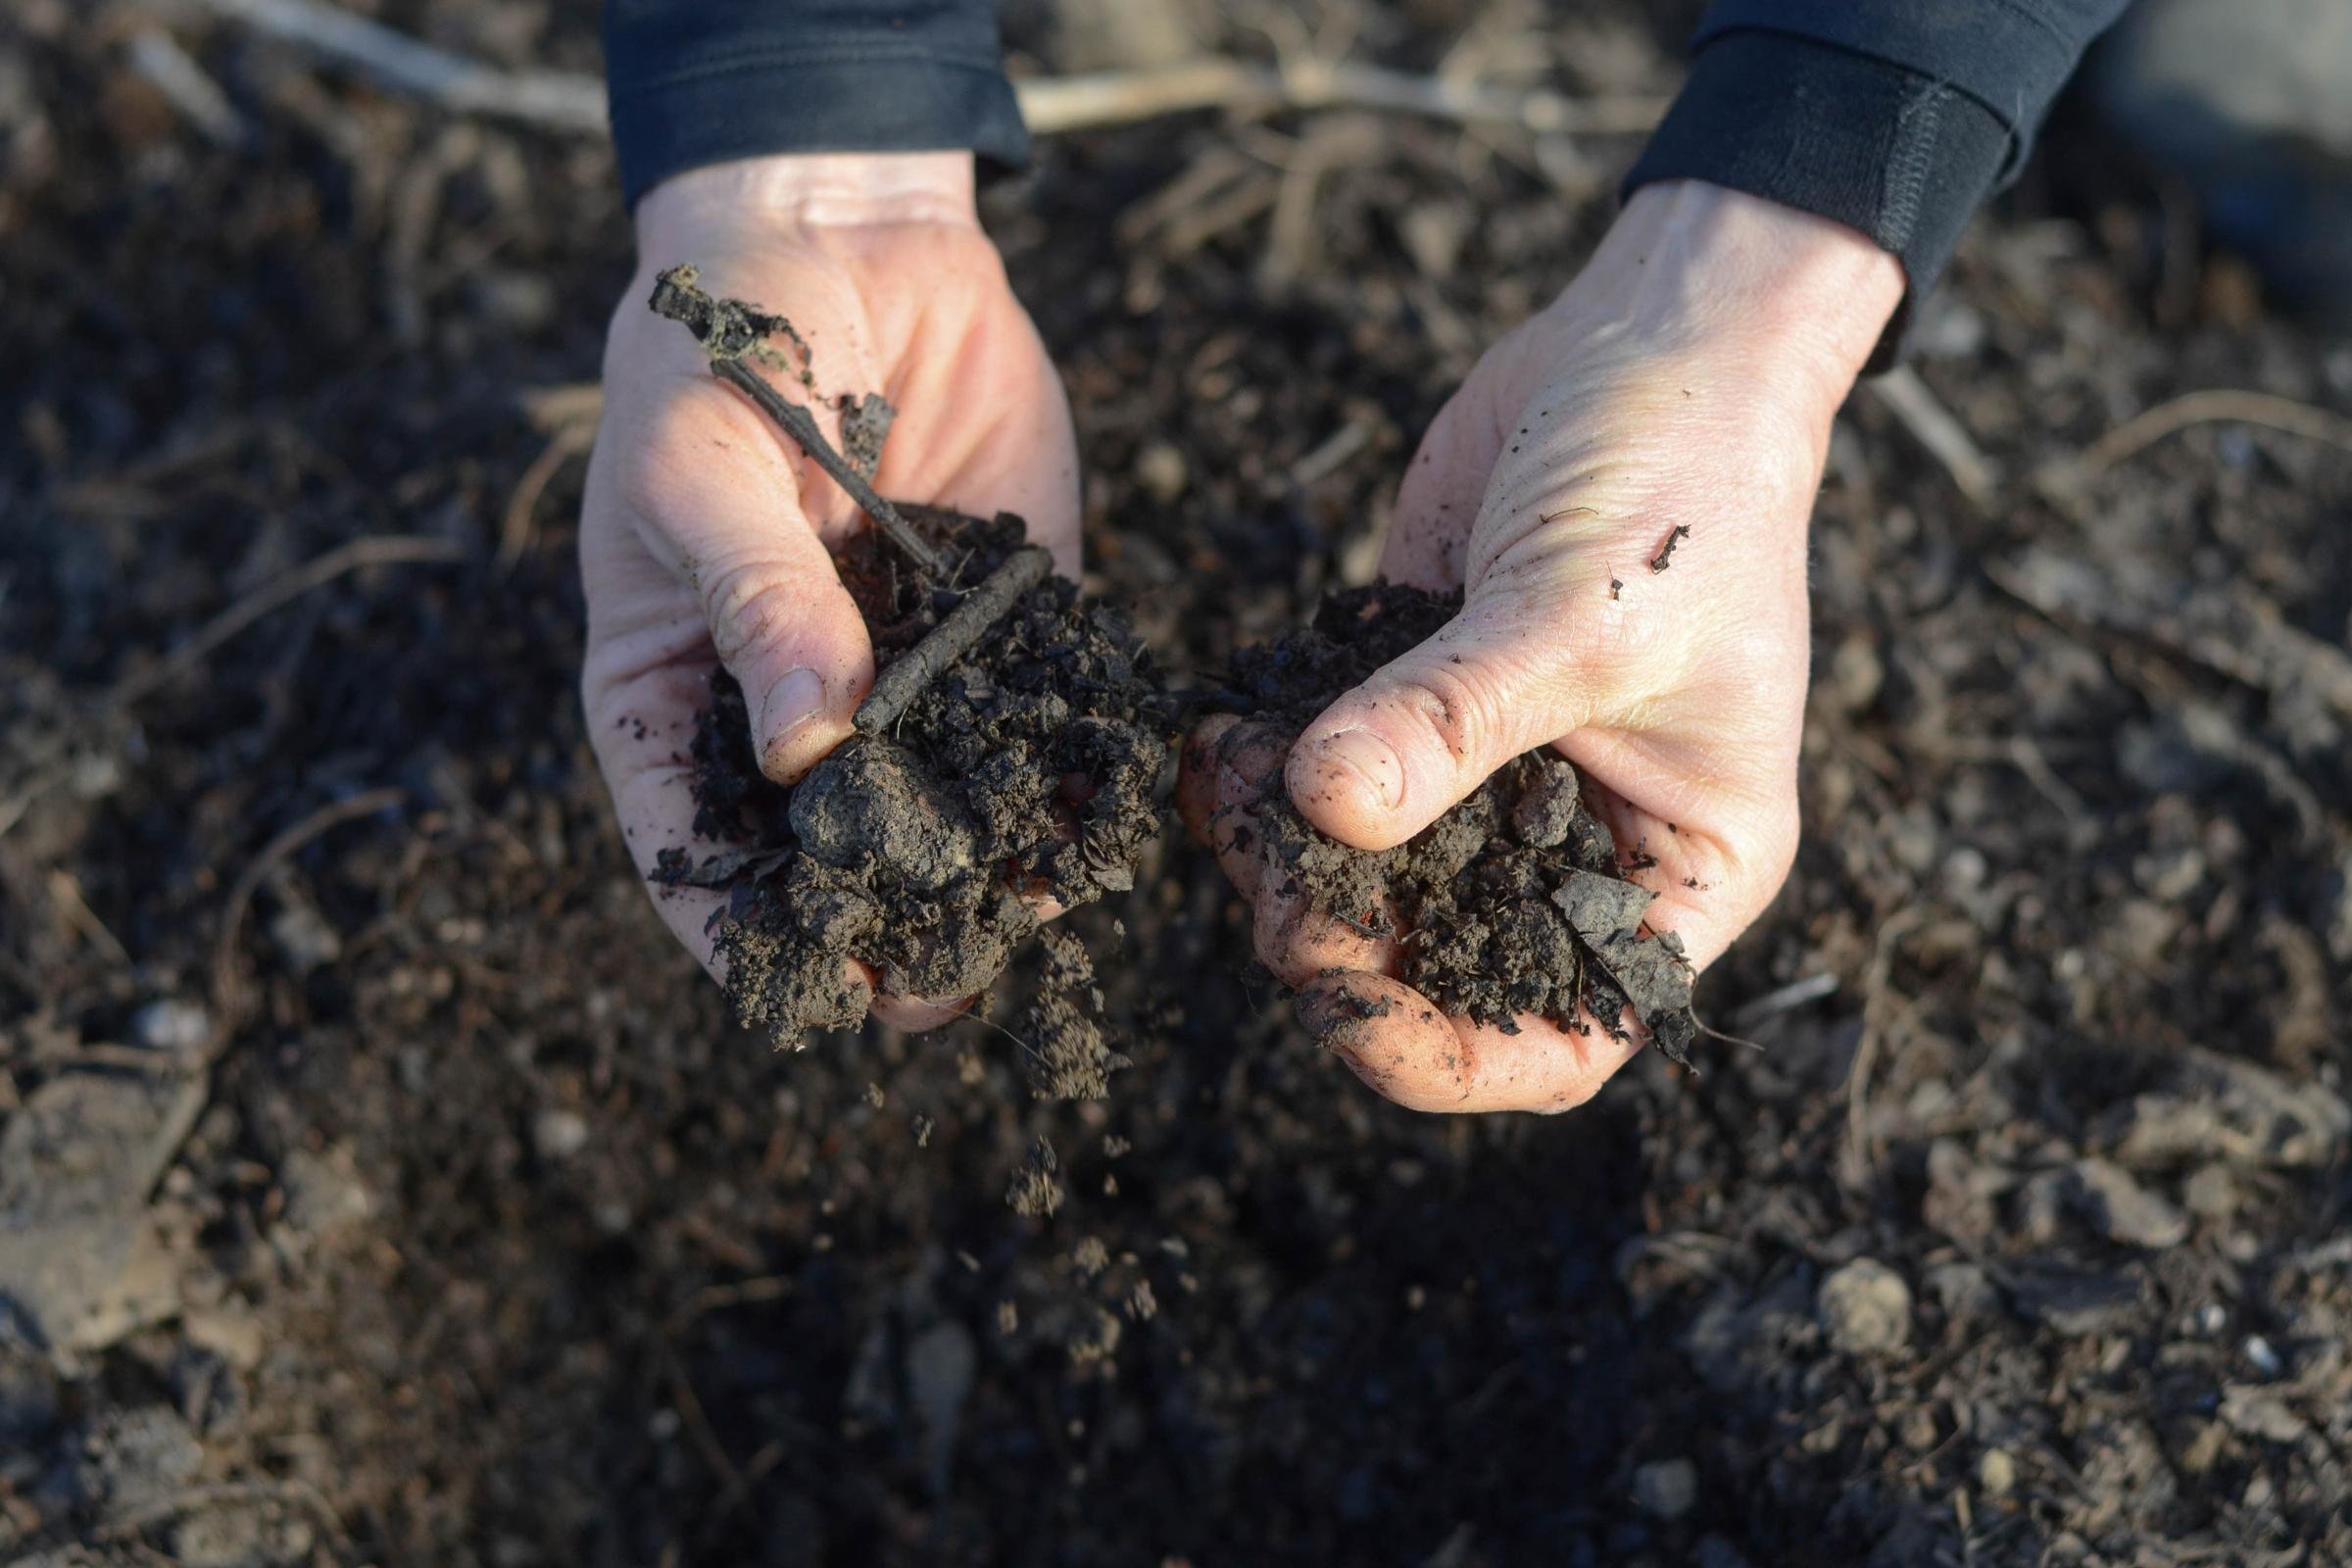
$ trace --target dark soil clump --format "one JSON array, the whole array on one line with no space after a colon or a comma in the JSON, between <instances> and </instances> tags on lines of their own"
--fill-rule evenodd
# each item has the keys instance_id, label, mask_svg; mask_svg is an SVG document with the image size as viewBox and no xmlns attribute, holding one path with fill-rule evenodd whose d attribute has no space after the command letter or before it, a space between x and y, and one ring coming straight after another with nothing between
<instances>
[{"instance_id":1,"label":"dark soil clump","mask_svg":"<svg viewBox=\"0 0 2352 1568\"><path fill-rule=\"evenodd\" d=\"M696 832L724 846L709 858L667 851L654 879L729 893L713 923L728 995L740 1019L791 1044L808 1028L854 1028L865 1015L872 990L848 959L870 964L890 993L943 999L983 991L1040 925L1030 901L1049 898L1070 908L1133 887L1139 858L1159 828L1157 795L1170 720L1147 653L1115 610L1080 601L1075 583L1053 575L1022 592L997 627L918 689L885 734L856 734L794 787L778 786L759 772L745 699L732 677L718 671L693 746ZM865 616L885 674L967 596L926 581L867 536L841 565ZM954 563L956 583L977 585L1024 545L1022 520L1007 514L989 521L927 508L902 507L903 514ZM1099 1089L1111 1056L1094 1027L1059 994L1049 1002L1064 1026L1048 1045L1069 1058L1053 1076Z\"/></svg>"},{"instance_id":2,"label":"dark soil clump","mask_svg":"<svg viewBox=\"0 0 2352 1568\"><path fill-rule=\"evenodd\" d=\"M1547 749L1515 758L1469 797L1404 845L1376 853L1355 850L1319 832L1293 808L1277 773L1254 810L1272 856L1292 879L1287 891L1360 930L1403 937L1399 976L1446 1011L1515 1032L1515 1018L1528 1014L1582 1031L1579 1004L1614 1038L1629 1038L1623 1018L1629 1007L1666 1056L1683 1065L1699 1029L1690 1007L1692 973L1674 933L1644 930L1642 917L1655 895L1624 878L1627 869L1607 825L1584 807L1575 767ZM1253 720L1297 733L1333 700L1442 627L1460 607L1460 598L1382 583L1330 596L1310 629L1236 655L1235 686L1260 710Z\"/></svg>"}]
</instances>

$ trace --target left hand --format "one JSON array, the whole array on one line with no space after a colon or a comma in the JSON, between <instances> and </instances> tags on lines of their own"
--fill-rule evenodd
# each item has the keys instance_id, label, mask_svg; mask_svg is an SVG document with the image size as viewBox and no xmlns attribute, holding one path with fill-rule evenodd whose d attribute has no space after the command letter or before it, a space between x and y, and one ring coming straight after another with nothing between
<instances>
[{"instance_id":1,"label":"left hand","mask_svg":"<svg viewBox=\"0 0 2352 1568\"><path fill-rule=\"evenodd\" d=\"M1796 765L1808 666L1805 534L1835 414L1903 293L1900 266L1857 231L1764 201L1704 184L1667 183L1640 191L1584 272L1556 302L1491 351L1434 422L1404 480L1380 570L1394 581L1467 592L1463 610L1445 629L1338 701L1293 742L1227 718L1202 725L1188 746L1179 806L1255 910L1259 958L1298 991L1300 1018L1384 1097L1425 1110L1564 1109L1584 1102L1642 1045L1522 1016L1517 1035L1440 1012L1395 977L1395 948L1279 895L1246 816L1268 771L1281 765L1298 810L1332 838L1370 851L1405 842L1523 751L1549 744L1570 760L1621 849L1652 855L1650 927L1675 932L1702 967L1761 911L1785 879L1798 837Z\"/></svg>"}]
</instances>

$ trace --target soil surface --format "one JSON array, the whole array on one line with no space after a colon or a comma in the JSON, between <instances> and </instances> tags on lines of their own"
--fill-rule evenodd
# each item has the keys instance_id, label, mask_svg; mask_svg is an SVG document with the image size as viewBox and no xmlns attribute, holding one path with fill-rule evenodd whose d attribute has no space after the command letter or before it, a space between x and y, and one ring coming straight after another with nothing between
<instances>
[{"instance_id":1,"label":"soil surface","mask_svg":"<svg viewBox=\"0 0 2352 1568\"><path fill-rule=\"evenodd\" d=\"M1371 1097L1251 971L1250 916L1181 834L1146 848L1131 897L1074 913L1129 1067L1101 1102L1037 1102L1027 1086L1029 945L988 1015L914 1041L874 1025L779 1054L664 932L618 839L576 706L581 614L571 544L604 326L629 282L631 239L605 146L418 106L191 8L12 0L0 18L0 1270L36 1299L0 1315L0 1559L114 1565L1321 1564L2074 1567L2352 1562L2352 1253L2342 1235L2352 1157L2352 454L2262 425L2208 418L2083 469L2093 442L2184 392L2240 387L2352 412L2352 353L2267 311L2245 268L2198 243L2196 214L2060 121L1922 314L1910 368L1985 461L1964 486L1871 386L1840 415L1813 535L1813 671L1801 777L1807 835L1785 895L1698 986L1704 1015L1766 1049L1724 1053L1696 1082L1649 1053L1569 1117L1420 1118ZM1474 355L1559 288L1601 232L1637 141L1362 114L1245 112L1045 139L983 213L1069 385L1086 462L1087 586L1124 600L1174 686L1203 686L1370 575L1396 475ZM1153 48L1311 51L1582 95L1670 92L1697 3L1227 3L1153 33L1141 7L1007 6L1021 70L1137 65ZM382 0L373 18L506 68L598 69L588 0ZM157 30L218 86L227 122L158 86Z\"/></svg>"},{"instance_id":2,"label":"soil surface","mask_svg":"<svg viewBox=\"0 0 2352 1568\"><path fill-rule=\"evenodd\" d=\"M1667 1057L1685 1066L1698 1027L1690 1009L1691 971L1673 933L1647 930L1642 916L1655 896L1621 874L1631 869L1603 821L1583 807L1577 770L1558 755L1543 749L1518 757L1412 840L1380 853L1357 851L1319 832L1293 806L1277 771L1250 812L1284 879L1275 890L1361 931L1401 941L1400 978L1444 1010L1516 1033L1521 1015L1628 1038L1628 1013ZM1240 696L1257 707L1227 736L1227 746L1268 734L1292 737L1333 701L1441 629L1460 608L1460 594L1440 595L1383 582L1327 598L1308 629L1236 655L1233 682Z\"/></svg>"},{"instance_id":3,"label":"soil surface","mask_svg":"<svg viewBox=\"0 0 2352 1568\"><path fill-rule=\"evenodd\" d=\"M872 990L852 960L874 968L887 992L951 1001L986 991L1039 925L1034 905L1048 898L1070 909L1134 887L1137 864L1160 828L1159 786L1169 756L1170 711L1122 614L1052 574L1019 596L988 634L931 675L881 733L854 735L792 788L760 773L745 700L733 678L718 671L692 746L696 832L723 847L706 858L666 851L654 881L729 893L713 923L736 1018L797 1049L809 1029L853 1029L864 1020ZM869 627L882 675L927 647L924 637L1024 544L1024 523L1009 514L987 520L906 506L906 518L942 550L962 591L916 571L874 534L860 534L843 570ZM1074 1009L1075 964L1061 954L1054 966L1069 1014L1035 1052L1061 1064L1034 1075L1038 1085L1101 1087L1101 1032Z\"/></svg>"}]
</instances>

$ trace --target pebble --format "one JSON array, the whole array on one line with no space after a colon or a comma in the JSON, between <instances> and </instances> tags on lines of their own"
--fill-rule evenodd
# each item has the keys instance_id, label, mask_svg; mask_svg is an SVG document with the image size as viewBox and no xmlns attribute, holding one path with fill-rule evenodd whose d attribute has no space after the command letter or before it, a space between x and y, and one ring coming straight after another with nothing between
<instances>
[{"instance_id":1,"label":"pebble","mask_svg":"<svg viewBox=\"0 0 2352 1568\"><path fill-rule=\"evenodd\" d=\"M1988 1497L2006 1496L2014 1488L2016 1477L2015 1461L2006 1450L1995 1447L1985 1449L1980 1457L1978 1467L1978 1481L1981 1489Z\"/></svg>"},{"instance_id":2,"label":"pebble","mask_svg":"<svg viewBox=\"0 0 2352 1568\"><path fill-rule=\"evenodd\" d=\"M1672 1521L1686 1516L1697 1501L1697 1474L1695 1465L1690 1459L1673 1459L1643 1464L1636 1469L1633 1480L1635 1499L1642 1510L1661 1520Z\"/></svg>"},{"instance_id":3,"label":"pebble","mask_svg":"<svg viewBox=\"0 0 2352 1568\"><path fill-rule=\"evenodd\" d=\"M1884 1264L1866 1257L1845 1264L1824 1279L1817 1294L1816 1306L1819 1319L1832 1345L1844 1353L1862 1358L1900 1350L1909 1340L1912 1294L1904 1278Z\"/></svg>"},{"instance_id":4,"label":"pebble","mask_svg":"<svg viewBox=\"0 0 2352 1568\"><path fill-rule=\"evenodd\" d=\"M2204 1218L2217 1218L2228 1215L2237 1206L2238 1197L2235 1181L2228 1167L2220 1163L2212 1163L2201 1167L2189 1177L2183 1187L2182 1196L2185 1206L2192 1213Z\"/></svg>"},{"instance_id":5,"label":"pebble","mask_svg":"<svg viewBox=\"0 0 2352 1568\"><path fill-rule=\"evenodd\" d=\"M206 1008L197 1003L176 999L166 999L149 1004L134 1013L129 1023L131 1039L141 1048L176 1055L192 1054L202 1050L210 1037L211 1021Z\"/></svg>"},{"instance_id":6,"label":"pebble","mask_svg":"<svg viewBox=\"0 0 2352 1568\"><path fill-rule=\"evenodd\" d=\"M586 1119L576 1112L564 1107L549 1107L537 1112L532 1125L533 1146L541 1157L551 1160L564 1160L579 1152L588 1144L591 1130Z\"/></svg>"},{"instance_id":7,"label":"pebble","mask_svg":"<svg viewBox=\"0 0 2352 1568\"><path fill-rule=\"evenodd\" d=\"M2093 1229L2110 1241L2149 1250L2162 1250L2177 1246L2187 1238L2191 1223L2180 1208L2140 1185L2120 1166L2101 1158L2084 1158L2074 1164L2068 1195L2071 1203Z\"/></svg>"},{"instance_id":8,"label":"pebble","mask_svg":"<svg viewBox=\"0 0 2352 1568\"><path fill-rule=\"evenodd\" d=\"M1172 503L1184 494L1189 479L1187 460L1179 449L1165 442L1154 442L1143 448L1136 460L1136 477L1139 484L1156 501L1162 504Z\"/></svg>"}]
</instances>

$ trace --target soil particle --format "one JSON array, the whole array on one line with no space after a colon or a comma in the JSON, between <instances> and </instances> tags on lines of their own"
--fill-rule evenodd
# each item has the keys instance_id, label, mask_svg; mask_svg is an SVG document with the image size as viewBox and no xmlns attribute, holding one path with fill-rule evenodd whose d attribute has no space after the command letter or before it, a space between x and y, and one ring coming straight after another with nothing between
<instances>
[{"instance_id":1,"label":"soil particle","mask_svg":"<svg viewBox=\"0 0 2352 1568\"><path fill-rule=\"evenodd\" d=\"M1079 600L1074 583L1052 575L1021 592L996 629L914 691L886 734L853 736L790 789L759 772L744 695L730 675L717 671L692 746L696 832L725 847L700 859L675 849L662 856L655 881L726 891L713 932L738 1018L770 1031L780 1045L797 1045L808 1028L854 1028L865 1015L872 990L849 959L871 966L891 993L948 1000L985 991L1039 925L1029 901L1047 896L1071 908L1133 886L1137 861L1158 831L1157 792L1170 723L1146 653L1115 610ZM886 672L962 601L886 558L869 537L842 564L866 618ZM1024 547L1021 519L1004 514L989 521L917 506L901 510L977 582ZM1067 987L1052 1008L1057 1084L1084 1089L1082 1061L1109 1071L1107 1048L1076 1038Z\"/></svg>"},{"instance_id":2,"label":"soil particle","mask_svg":"<svg viewBox=\"0 0 2352 1568\"><path fill-rule=\"evenodd\" d=\"M1109 1075L1130 1064L1129 1059L1111 1049L1101 1023L1104 1003L1084 942L1066 928L1043 927L1038 939L1044 957L1032 1003L1026 1014L1026 1035L1021 1062L1035 1098L1050 1101L1100 1101L1107 1096Z\"/></svg>"},{"instance_id":3,"label":"soil particle","mask_svg":"<svg viewBox=\"0 0 2352 1568\"><path fill-rule=\"evenodd\" d=\"M1581 1030L1580 1004L1611 1035L1625 1039L1629 1007L1664 1054L1684 1065L1698 1030L1690 1009L1691 971L1673 933L1644 931L1641 918L1656 895L1628 881L1611 832L1584 804L1575 767L1546 749L1522 754L1411 841L1384 852L1360 852L1319 833L1292 805L1279 775L1270 776L1255 809L1268 848L1296 891L1337 919L1373 934L1403 936L1399 977L1446 1011L1514 1033L1525 1015ZM1461 605L1458 597L1383 583L1331 596L1308 630L1240 654L1234 661L1234 685L1258 710L1231 734L1261 738L1269 727L1294 734L1334 699L1445 624Z\"/></svg>"},{"instance_id":4,"label":"soil particle","mask_svg":"<svg viewBox=\"0 0 2352 1568\"><path fill-rule=\"evenodd\" d=\"M2141 1186L2127 1171L2107 1160L2086 1157L2073 1167L2068 1196L2088 1224L2106 1239L2121 1244L2150 1250L2172 1248L2187 1238L2191 1223L2179 1207Z\"/></svg>"},{"instance_id":5,"label":"soil particle","mask_svg":"<svg viewBox=\"0 0 2352 1568\"><path fill-rule=\"evenodd\" d=\"M1875 1259L1861 1258L1845 1264L1823 1279L1817 1297L1817 1308L1824 1330L1834 1348L1858 1359L1886 1355L1900 1350L1910 1340L1912 1294L1903 1277Z\"/></svg>"},{"instance_id":6,"label":"soil particle","mask_svg":"<svg viewBox=\"0 0 2352 1568\"><path fill-rule=\"evenodd\" d=\"M1050 1142L1041 1136L1032 1145L1025 1164L1013 1177L1006 1195L1006 1202L1016 1213L1034 1217L1050 1216L1058 1209L1064 1195L1057 1154Z\"/></svg>"},{"instance_id":7,"label":"soil particle","mask_svg":"<svg viewBox=\"0 0 2352 1568\"><path fill-rule=\"evenodd\" d=\"M1697 1471L1690 1459L1672 1459L1644 1464L1637 1468L1633 1477L1635 1499L1643 1511L1663 1521L1679 1520L1690 1512L1697 1501Z\"/></svg>"}]
</instances>

